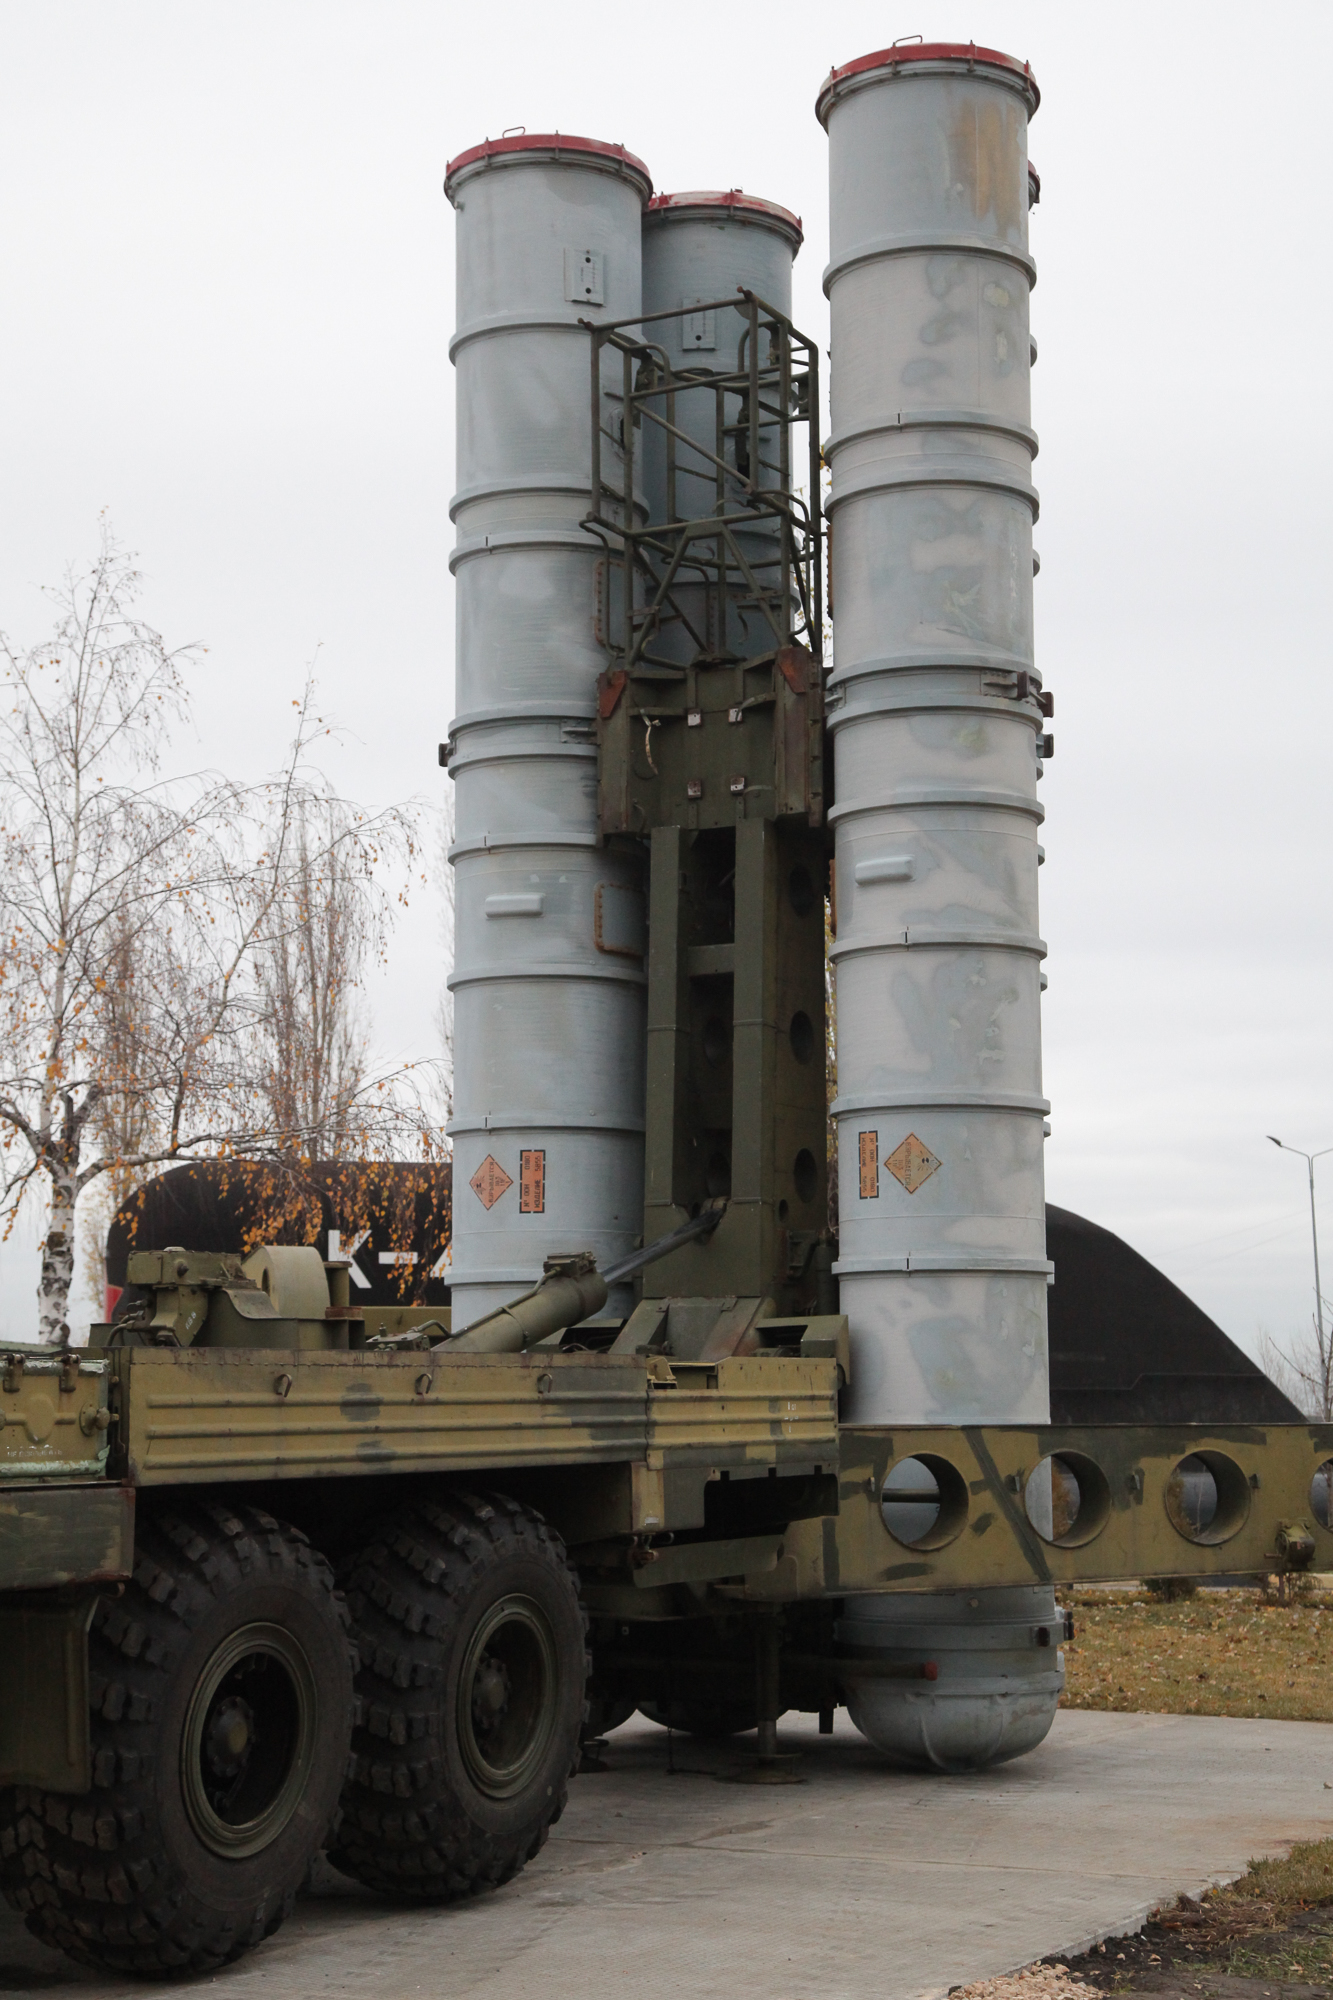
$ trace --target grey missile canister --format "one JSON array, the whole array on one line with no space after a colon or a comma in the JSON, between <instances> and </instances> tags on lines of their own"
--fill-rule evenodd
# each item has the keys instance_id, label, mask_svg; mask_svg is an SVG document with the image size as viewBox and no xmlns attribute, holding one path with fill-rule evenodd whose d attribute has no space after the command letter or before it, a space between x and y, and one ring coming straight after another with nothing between
<instances>
[{"instance_id":1,"label":"grey missile canister","mask_svg":"<svg viewBox=\"0 0 1333 2000\"><path fill-rule=\"evenodd\" d=\"M450 162L444 187L457 215L458 329L450 348L457 372L458 490L454 498L458 708L447 754L456 789L454 1021L455 1036L453 1310L459 1327L537 1283L548 1254L592 1250L603 1266L628 1254L642 1231L645 947L643 889L635 858L598 845L595 731L596 679L606 661L598 626L600 546L579 526L590 502L589 343L580 318L629 318L641 308L641 211L652 190L647 169L621 146L565 135L520 134L477 146ZM619 367L602 403L608 478L615 481Z\"/></svg>"},{"instance_id":2,"label":"grey missile canister","mask_svg":"<svg viewBox=\"0 0 1333 2000\"><path fill-rule=\"evenodd\" d=\"M1040 994L1037 794L1049 708L1032 655L1034 435L1031 431L1027 125L1039 97L1027 65L978 46L920 43L881 51L832 72L817 101L830 141L831 434L827 442L834 663L828 698L835 762L835 960L838 1033L839 1286L852 1337L852 1380L843 1421L873 1425L1048 1422ZM1062 1671L1051 1588L848 1600L840 1637L854 1651L919 1665L934 1685L871 1676L857 1686L851 1712L862 1732L897 1761L963 1769L1005 1759L1040 1742L1054 1716ZM946 1467L905 1460L885 1480L885 1550L938 1545Z\"/></svg>"},{"instance_id":3,"label":"grey missile canister","mask_svg":"<svg viewBox=\"0 0 1333 2000\"><path fill-rule=\"evenodd\" d=\"M847 1673L849 1715L860 1732L903 1765L961 1772L1007 1761L1035 1747L1047 1736L1064 1683L1064 1659L1058 1643L1063 1624L1050 1587L1030 1585L1003 1589L850 1598L836 1628L840 1656L855 1663L860 1655L872 1666L896 1665L904 1678L894 1680L879 1673ZM909 1678L924 1661L935 1669L932 1679Z\"/></svg>"},{"instance_id":4,"label":"grey missile canister","mask_svg":"<svg viewBox=\"0 0 1333 2000\"><path fill-rule=\"evenodd\" d=\"M800 219L778 204L736 190L665 193L651 199L643 218L643 311L678 315L644 329L664 352L674 376L695 372L704 378L745 367L746 318L714 304L748 290L789 319L791 310L792 264L804 238ZM697 519L712 513L717 505L717 417L715 392L707 387L676 394L673 421L682 435L676 454L675 519ZM750 594L738 588L727 607L725 631L709 620L704 587L689 584L687 570L676 593L695 632L668 623L656 643L659 651L688 665L700 648L745 658L772 647L772 631L766 619L737 600ZM644 484L650 522L669 519L664 432L648 421L643 438ZM781 549L775 522L737 531L737 541L761 584L771 584ZM776 453L769 431L760 431L761 484L777 478ZM727 396L726 424L739 425L740 398ZM738 443L734 434L723 444L722 457L734 465ZM716 559L711 541L700 544L706 559ZM694 440L702 449L693 452L684 439ZM737 488L726 489L733 505Z\"/></svg>"},{"instance_id":5,"label":"grey missile canister","mask_svg":"<svg viewBox=\"0 0 1333 2000\"><path fill-rule=\"evenodd\" d=\"M1038 95L1027 65L983 48L922 44L887 50L832 72L817 105L830 137L831 259L826 278L832 317L830 499L835 660L829 702L835 747L836 943L841 1298L855 1341L851 1422L1046 1421L1048 1400L1039 997L1043 951L1037 920L1037 782L1045 739L1042 691L1032 652L1033 433L1030 426L1027 124Z\"/></svg>"}]
</instances>

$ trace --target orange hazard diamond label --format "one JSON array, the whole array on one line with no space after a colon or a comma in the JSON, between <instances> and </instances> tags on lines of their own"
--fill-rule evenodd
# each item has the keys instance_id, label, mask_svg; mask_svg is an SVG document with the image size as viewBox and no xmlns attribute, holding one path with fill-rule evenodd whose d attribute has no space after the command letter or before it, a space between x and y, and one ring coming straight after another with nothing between
<instances>
[{"instance_id":1,"label":"orange hazard diamond label","mask_svg":"<svg viewBox=\"0 0 1333 2000\"><path fill-rule=\"evenodd\" d=\"M915 1134L909 1134L883 1163L909 1194L914 1194L943 1164Z\"/></svg>"},{"instance_id":2,"label":"orange hazard diamond label","mask_svg":"<svg viewBox=\"0 0 1333 2000\"><path fill-rule=\"evenodd\" d=\"M489 1154L471 1178L470 1185L486 1209L490 1209L513 1184L512 1178L500 1165L493 1156Z\"/></svg>"}]
</instances>

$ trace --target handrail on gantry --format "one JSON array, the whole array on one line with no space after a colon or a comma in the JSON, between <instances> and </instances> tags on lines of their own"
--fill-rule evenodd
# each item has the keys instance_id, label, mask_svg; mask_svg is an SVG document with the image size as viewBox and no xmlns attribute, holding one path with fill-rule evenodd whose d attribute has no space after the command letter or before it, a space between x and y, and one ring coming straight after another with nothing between
<instances>
[{"instance_id":1,"label":"handrail on gantry","mask_svg":"<svg viewBox=\"0 0 1333 2000\"><path fill-rule=\"evenodd\" d=\"M590 508L580 524L608 550L601 583L602 632L621 669L659 672L675 665L650 653L655 635L672 622L705 659L705 634L678 595L687 578L696 595L701 582L721 599L717 629L725 629L725 603L760 610L778 646L801 642L817 660L823 656L823 538L817 344L756 293L741 287L731 296L609 322L579 321L590 335L591 402ZM673 365L669 349L647 331L668 322L723 312L741 317L734 365L717 369ZM648 519L635 486L647 434L662 441L664 518ZM679 417L678 398L710 393L715 407L712 442L690 432ZM774 555L746 554L736 534L765 521L775 524ZM808 495L794 489L793 429L807 425ZM691 482L711 488L711 506L681 504ZM612 631L612 568L622 571L618 631ZM608 386L607 355L620 355L619 387ZM619 435L606 419L607 402L620 405ZM617 458L618 482L608 483L607 446Z\"/></svg>"}]
</instances>

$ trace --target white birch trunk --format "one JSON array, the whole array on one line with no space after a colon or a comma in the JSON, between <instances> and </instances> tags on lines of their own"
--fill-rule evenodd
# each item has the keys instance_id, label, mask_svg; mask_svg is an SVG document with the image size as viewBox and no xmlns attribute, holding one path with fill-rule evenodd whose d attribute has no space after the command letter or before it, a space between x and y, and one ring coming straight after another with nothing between
<instances>
[{"instance_id":1,"label":"white birch trunk","mask_svg":"<svg viewBox=\"0 0 1333 2000\"><path fill-rule=\"evenodd\" d=\"M74 1189L70 1183L58 1179L53 1187L48 1233L42 1251L42 1263L38 1291L38 1341L44 1345L59 1347L69 1342L68 1305L74 1266Z\"/></svg>"}]
</instances>

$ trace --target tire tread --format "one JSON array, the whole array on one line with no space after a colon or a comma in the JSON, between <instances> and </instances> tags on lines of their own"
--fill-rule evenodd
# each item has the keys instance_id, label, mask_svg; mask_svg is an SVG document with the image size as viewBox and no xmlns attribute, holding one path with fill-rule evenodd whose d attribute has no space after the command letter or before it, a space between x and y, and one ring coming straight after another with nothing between
<instances>
[{"instance_id":1,"label":"tire tread","mask_svg":"<svg viewBox=\"0 0 1333 2000\"><path fill-rule=\"evenodd\" d=\"M298 1580L326 1599L346 1636L350 1621L327 1562L300 1533L258 1508L175 1498L169 1507L144 1511L136 1529L136 1568L124 1598L99 1598L89 1636L93 1790L74 1798L23 1786L0 1791L0 1888L37 1939L85 1964L149 1977L206 1972L229 1963L276 1930L292 1910L296 1890L275 1887L258 1902L248 1922L217 1918L193 1897L162 1851L152 1793L156 1759L155 1731L173 1664L201 1619L243 1579Z\"/></svg>"},{"instance_id":2,"label":"tire tread","mask_svg":"<svg viewBox=\"0 0 1333 2000\"><path fill-rule=\"evenodd\" d=\"M560 1538L537 1511L504 1495L454 1491L446 1499L419 1501L381 1522L342 1577L362 1662L358 1681L361 1709L335 1846L329 1856L336 1867L383 1894L415 1900L452 1900L502 1885L539 1852L568 1800L568 1781L578 1767L580 1730L573 1731L566 1768L537 1824L504 1836L485 1831L451 1811L444 1781L444 1746L439 1740L437 1706L445 1675L438 1647L456 1625L459 1605L496 1558L522 1551L557 1573L579 1608L586 1675L588 1622L579 1595L579 1579Z\"/></svg>"}]
</instances>

